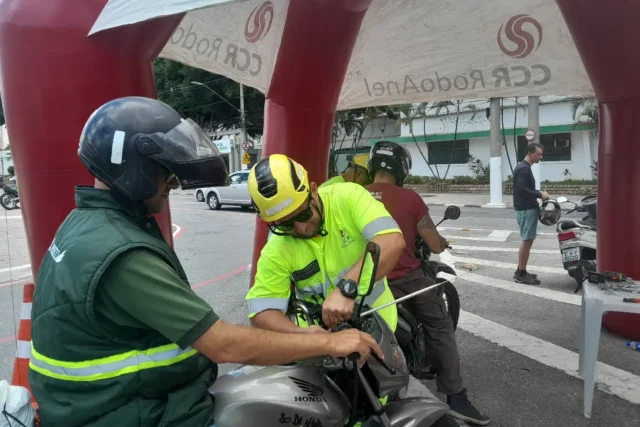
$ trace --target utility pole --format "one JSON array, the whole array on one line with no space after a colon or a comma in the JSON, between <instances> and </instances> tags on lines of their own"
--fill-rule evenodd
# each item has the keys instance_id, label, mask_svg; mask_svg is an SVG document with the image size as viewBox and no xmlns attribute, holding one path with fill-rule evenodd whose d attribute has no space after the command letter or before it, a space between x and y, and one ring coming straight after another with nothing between
<instances>
[{"instance_id":1,"label":"utility pole","mask_svg":"<svg viewBox=\"0 0 640 427\"><path fill-rule=\"evenodd\" d=\"M229 156L229 164L230 172L234 172L241 169L241 160L242 150L241 148L242 144L246 139L245 118L244 111L244 106L243 85L240 83L240 97L241 109L239 110L228 100L217 92L204 83L197 81L191 81L191 84L204 87L241 113L241 131L239 139L240 139L240 143L235 143L231 148L231 152Z\"/></svg>"},{"instance_id":2,"label":"utility pole","mask_svg":"<svg viewBox=\"0 0 640 427\"><path fill-rule=\"evenodd\" d=\"M539 117L539 96L528 96L528 128L534 131L535 135L534 139L529 143L540 143L539 132L540 128ZM540 162L536 164L532 165L532 172L535 179L535 185L537 190L541 190L541 167Z\"/></svg>"},{"instance_id":3,"label":"utility pole","mask_svg":"<svg viewBox=\"0 0 640 427\"><path fill-rule=\"evenodd\" d=\"M240 147L238 147L238 159L241 160L243 151L242 144L247 140L246 127L245 116L244 99L244 95L243 84L240 83L240 88L239 86L240 94L240 106L241 124L240 143ZM240 161L238 165L238 171L242 168Z\"/></svg>"},{"instance_id":4,"label":"utility pole","mask_svg":"<svg viewBox=\"0 0 640 427\"><path fill-rule=\"evenodd\" d=\"M491 98L490 101L490 187L490 203L484 206L495 208L504 208L502 188L502 152L501 129L501 123L500 98Z\"/></svg>"}]
</instances>

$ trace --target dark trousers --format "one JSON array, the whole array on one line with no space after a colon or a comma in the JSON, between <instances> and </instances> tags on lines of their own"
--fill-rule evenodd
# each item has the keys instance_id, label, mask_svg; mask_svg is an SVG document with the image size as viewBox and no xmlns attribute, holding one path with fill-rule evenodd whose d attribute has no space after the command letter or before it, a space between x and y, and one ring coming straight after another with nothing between
<instances>
[{"instance_id":1,"label":"dark trousers","mask_svg":"<svg viewBox=\"0 0 640 427\"><path fill-rule=\"evenodd\" d=\"M443 288L440 286L432 290L425 292L402 302L402 306L409 310L424 327L429 351L434 353L434 362L439 363L441 368L436 377L437 391L449 395L459 393L462 389L462 381L459 357L452 320L447 310L443 296ZM419 269L401 278L388 282L393 295L397 299L435 284L431 278L424 275L423 270Z\"/></svg>"}]
</instances>

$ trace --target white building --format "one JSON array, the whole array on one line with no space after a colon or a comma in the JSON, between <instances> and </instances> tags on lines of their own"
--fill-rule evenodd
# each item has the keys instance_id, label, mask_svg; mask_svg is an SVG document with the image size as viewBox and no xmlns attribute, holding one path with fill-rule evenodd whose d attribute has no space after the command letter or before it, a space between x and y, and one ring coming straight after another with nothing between
<instances>
[{"instance_id":1,"label":"white building","mask_svg":"<svg viewBox=\"0 0 640 427\"><path fill-rule=\"evenodd\" d=\"M401 136L392 140L406 145L412 155L413 163L411 174L418 176L433 176L421 154L427 158L433 169L437 167L442 178L451 158L452 160L447 178L462 175L472 175L467 160L470 155L482 161L485 166L489 166L490 152L490 121L488 117L489 100L461 101L456 139L454 147L454 136L456 117L456 106L449 107L449 113L444 109L437 117L434 110L428 110L427 119L420 118L413 120L413 138L409 125L402 125ZM561 181L569 178L591 180L595 178L591 167L597 159L597 143L596 126L592 123L576 123L571 106L571 99L566 97L541 97L539 110L540 132L540 142L544 147L544 157L540 165L540 181ZM503 117L503 132L507 147L502 146L502 179L507 180L516 164L523 159L525 149L528 143L524 135L528 128L528 112L527 97L520 97L517 105L513 98L504 100ZM428 150L425 141L425 133L429 144Z\"/></svg>"},{"instance_id":2,"label":"white building","mask_svg":"<svg viewBox=\"0 0 640 427\"><path fill-rule=\"evenodd\" d=\"M469 156L480 159L485 166L489 166L490 152L490 121L488 117L489 100L461 101L457 133L454 140L456 117L456 105L443 109L436 116L436 109L427 106L426 119L418 118L413 120L413 137L408 123L400 126L399 136L394 135L394 125L388 125L384 138L404 145L411 152L413 163L411 174L417 176L433 176L423 157L427 158L433 170L437 168L442 179L451 158L451 164L446 179L461 175L472 176L468 161ZM566 179L591 180L595 178L591 167L597 159L597 142L596 127L592 122L576 124L569 97L541 97L539 110L540 130L540 141L544 148L544 158L540 165L541 181L562 181ZM502 179L507 180L516 164L523 159L525 146L529 143L524 136L528 128L528 112L527 97L519 97L517 105L514 98L505 99L503 111L503 132L506 143L502 148ZM377 137L363 138L356 153L367 152L371 144L383 138ZM351 150L347 148L341 153L338 170L343 170ZM375 134L377 129L372 126L370 133ZM425 133L428 146L425 142Z\"/></svg>"}]
</instances>

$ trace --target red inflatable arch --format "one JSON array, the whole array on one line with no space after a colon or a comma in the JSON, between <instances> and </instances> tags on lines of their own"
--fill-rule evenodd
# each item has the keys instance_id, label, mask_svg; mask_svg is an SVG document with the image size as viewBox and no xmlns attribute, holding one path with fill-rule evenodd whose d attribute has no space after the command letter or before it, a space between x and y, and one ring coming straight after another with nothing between
<instances>
[{"instance_id":1,"label":"red inflatable arch","mask_svg":"<svg viewBox=\"0 0 640 427\"><path fill-rule=\"evenodd\" d=\"M43 2L24 0L2 0L0 4L0 70L3 88L3 99L14 159L19 176L22 205L34 278L57 227L74 206L74 185L92 183L92 179L76 157L79 136L86 119L100 105L113 98L130 95L156 96L151 63L177 26L182 16L173 16L113 30L87 38L89 31L107 0L51 0ZM635 54L640 38L635 17L640 16L640 3L618 0L605 3L598 0L557 0L570 29L599 99L601 112L599 155L599 220L598 263L601 268L624 272L640 279L640 170L637 166L636 126L640 119L640 56ZM326 179L331 128L341 86L363 17L372 0L291 1L265 110L265 154L280 152L294 157L308 168L312 180L320 182ZM608 327L628 337L640 340L640 322L637 317L610 313L604 322ZM266 227L259 222L254 243L253 265L266 239ZM158 218L168 241L172 242L169 210ZM329 25L334 31L323 31ZM314 98L312 105L305 101Z\"/></svg>"}]
</instances>

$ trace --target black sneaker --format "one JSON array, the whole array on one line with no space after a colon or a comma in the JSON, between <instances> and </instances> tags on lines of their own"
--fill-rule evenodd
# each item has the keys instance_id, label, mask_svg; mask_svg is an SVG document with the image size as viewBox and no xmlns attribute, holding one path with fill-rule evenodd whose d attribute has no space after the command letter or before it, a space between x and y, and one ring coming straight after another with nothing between
<instances>
[{"instance_id":1,"label":"black sneaker","mask_svg":"<svg viewBox=\"0 0 640 427\"><path fill-rule=\"evenodd\" d=\"M471 404L467 397L467 391L465 387L461 392L457 394L447 396L447 404L449 405L450 409L448 413L453 417L471 423L479 425L488 425L491 421L490 417L482 414Z\"/></svg>"},{"instance_id":2,"label":"black sneaker","mask_svg":"<svg viewBox=\"0 0 640 427\"><path fill-rule=\"evenodd\" d=\"M524 270L521 274L519 270L516 270L515 274L518 275L522 274L527 275L533 278L533 279L537 279L537 274L529 273L528 271Z\"/></svg>"},{"instance_id":3,"label":"black sneaker","mask_svg":"<svg viewBox=\"0 0 640 427\"><path fill-rule=\"evenodd\" d=\"M537 279L535 275L531 275L525 272L526 273L520 273L516 272L513 277L515 282L518 283L526 284L531 285L539 285L541 284L540 280Z\"/></svg>"}]
</instances>

